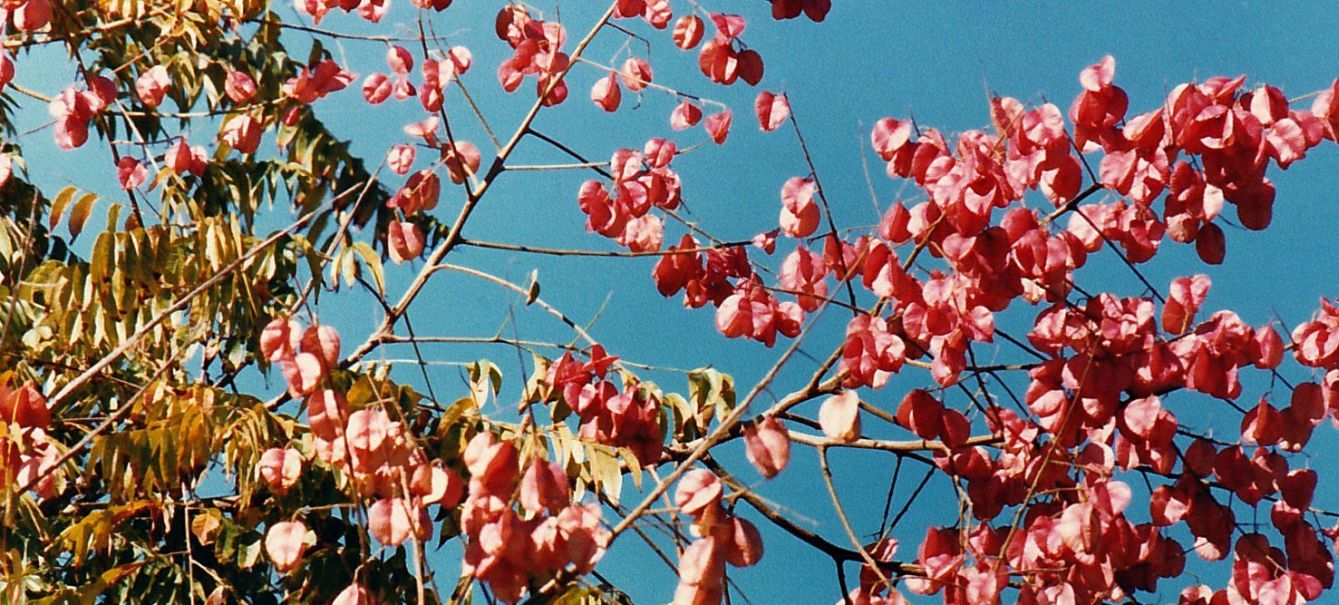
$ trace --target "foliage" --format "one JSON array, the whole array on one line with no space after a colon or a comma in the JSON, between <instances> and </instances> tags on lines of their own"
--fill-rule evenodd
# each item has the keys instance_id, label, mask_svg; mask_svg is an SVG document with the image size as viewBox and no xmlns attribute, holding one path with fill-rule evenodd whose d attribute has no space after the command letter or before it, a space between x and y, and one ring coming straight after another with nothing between
<instances>
[{"instance_id":1,"label":"foliage","mask_svg":"<svg viewBox=\"0 0 1339 605\"><path fill-rule=\"evenodd\" d=\"M499 3L494 26L498 84L528 104L510 136L499 138L468 89L492 84L468 48L444 45L433 27L460 9L449 0L413 0L417 35L402 37L321 28L322 19L339 11L375 25L390 11L389 0L298 0L305 22L259 0L88 1L6 0L0 70L0 465L4 497L0 591L10 603L467 603L473 600L625 604L632 600L596 569L613 541L635 534L677 571L676 605L721 603L730 569L760 563L764 523L832 557L845 603L906 603L904 594L935 595L946 603L1127 603L1173 584L1182 604L1296 604L1321 599L1334 582L1333 537L1311 505L1319 477L1301 458L1316 426L1339 417L1339 309L1328 301L1289 334L1205 307L1212 280L1201 272L1153 285L1138 268L1175 244L1191 244L1208 266L1224 260L1229 205L1247 230L1268 228L1277 192L1268 175L1337 140L1339 79L1301 105L1276 88L1221 76L1179 85L1151 110L1136 115L1109 56L1082 70L1070 109L995 96L985 108L992 128L949 135L902 118L876 121L869 140L889 176L918 190L864 232L839 229L787 94L761 89L751 113L763 132L793 132L810 172L779 176L778 227L746 241L723 241L683 216L685 181L673 165L685 153L723 153L736 115L729 106L658 82L648 57L624 47L622 64L605 67L584 55L597 36L670 44L691 53L711 86L760 86L765 59L745 43L746 18L668 0L618 0L579 31L529 5ZM652 381L664 372L613 354L543 296L537 271L521 284L447 258L464 247L507 253L651 258L648 284L692 310L710 306L720 335L784 348L770 371L746 390L712 358L674 384ZM572 329L571 345L496 336L473 341L531 352L519 381L488 360L460 362L463 388L442 397L372 353L409 343L427 377L409 312L428 282L444 271L485 280ZM885 517L873 542L857 537L835 488L827 453L836 447L881 451L951 482L955 517L917 537L910 557ZM564 250L466 239L467 222L508 172L587 170L570 209L619 250ZM666 135L591 159L533 128L537 115L562 112L580 78L595 106L613 114L633 95L669 94L671 131L701 128L701 143L681 146ZM845 536L830 539L805 528L731 474L716 447L736 439L764 479L786 471L794 443L817 451L821 476ZM384 159L363 159L317 111L326 96L359 96L360 111L397 103L422 109ZM120 191L109 196L82 182L49 190L21 146L106 147ZM803 385L764 409L760 400L825 312L845 317L841 342ZM1240 432L1214 438L1178 421L1179 393L1240 410ZM371 294L380 326L350 348L318 310ZM58 94L24 88L33 53L62 46L79 76ZM1097 256L1117 257L1147 288L1133 297L1076 282L1080 269ZM357 79L327 43L386 47L386 70ZM1230 561L1230 582L1216 587L1183 581L1189 556ZM832 8L828 0L771 0L772 18L821 22ZM577 163L518 166L512 153L526 145L551 147ZM20 133L15 115L34 99L46 105L52 122ZM462 570L435 569L426 555L453 541ZM918 372L924 387L887 396L893 375ZM456 138L468 118L488 131L492 145ZM408 284L387 281L387 263L416 268ZM1286 359L1311 375L1292 385L1277 372ZM888 440L866 429L878 420L907 438ZM1271 381L1263 395L1242 386L1249 373ZM1026 361L979 364L988 349ZM1007 334L1005 317L1028 323L1026 337ZM1237 520L1267 507L1270 527ZM859 582L847 587L846 565L859 566ZM267 376L286 390L266 397Z\"/></svg>"}]
</instances>

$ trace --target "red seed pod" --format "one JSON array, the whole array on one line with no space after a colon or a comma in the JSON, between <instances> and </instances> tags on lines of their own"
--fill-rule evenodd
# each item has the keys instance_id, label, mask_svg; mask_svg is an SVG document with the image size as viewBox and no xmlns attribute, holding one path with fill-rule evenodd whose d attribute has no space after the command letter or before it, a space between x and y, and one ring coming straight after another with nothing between
<instances>
[{"instance_id":1,"label":"red seed pod","mask_svg":"<svg viewBox=\"0 0 1339 605\"><path fill-rule=\"evenodd\" d=\"M723 548L725 560L731 565L738 567L746 567L758 563L762 558L764 549L761 536L757 528L750 522L737 516L731 516L728 523L721 524L726 528Z\"/></svg>"},{"instance_id":2,"label":"red seed pod","mask_svg":"<svg viewBox=\"0 0 1339 605\"><path fill-rule=\"evenodd\" d=\"M1216 224L1210 223L1201 227L1196 238L1196 250L1200 258L1206 263L1213 265L1222 264L1225 256L1225 238L1222 229Z\"/></svg>"},{"instance_id":3,"label":"red seed pod","mask_svg":"<svg viewBox=\"0 0 1339 605\"><path fill-rule=\"evenodd\" d=\"M708 470L702 469L695 469L683 475L676 490L674 498L675 504L685 514L696 517L700 516L715 506L720 500L722 493L722 488L719 478Z\"/></svg>"},{"instance_id":4,"label":"red seed pod","mask_svg":"<svg viewBox=\"0 0 1339 605\"><path fill-rule=\"evenodd\" d=\"M265 535L265 549L276 570L282 574L296 567L300 561L307 547L306 540L307 527L299 521L286 521L273 524Z\"/></svg>"},{"instance_id":5,"label":"red seed pod","mask_svg":"<svg viewBox=\"0 0 1339 605\"><path fill-rule=\"evenodd\" d=\"M747 458L765 478L772 478L788 465L790 457L790 442L788 430L776 417L768 416L758 423L745 429L744 436Z\"/></svg>"}]
</instances>

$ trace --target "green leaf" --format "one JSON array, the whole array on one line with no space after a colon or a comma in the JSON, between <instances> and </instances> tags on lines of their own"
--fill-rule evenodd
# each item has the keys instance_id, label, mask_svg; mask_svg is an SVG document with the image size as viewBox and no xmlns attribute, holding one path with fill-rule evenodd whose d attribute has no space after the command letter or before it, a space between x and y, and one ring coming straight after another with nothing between
<instances>
[{"instance_id":1,"label":"green leaf","mask_svg":"<svg viewBox=\"0 0 1339 605\"><path fill-rule=\"evenodd\" d=\"M570 584L566 590L553 601L553 605L584 605L589 603L589 599L592 595L590 591L584 587L576 584Z\"/></svg>"},{"instance_id":2,"label":"green leaf","mask_svg":"<svg viewBox=\"0 0 1339 605\"><path fill-rule=\"evenodd\" d=\"M259 559L262 548L262 540L261 535L257 532L250 532L242 537L243 541L239 546L238 566L243 569L251 568Z\"/></svg>"},{"instance_id":3,"label":"green leaf","mask_svg":"<svg viewBox=\"0 0 1339 605\"><path fill-rule=\"evenodd\" d=\"M491 393L496 397L500 391L502 383L502 374L497 365L486 359L471 363L468 367L473 396L481 404L486 400L487 390L491 385Z\"/></svg>"},{"instance_id":4,"label":"green leaf","mask_svg":"<svg viewBox=\"0 0 1339 605\"><path fill-rule=\"evenodd\" d=\"M373 281L377 288L379 294L385 295L385 281L383 269L379 256L376 253L369 245L360 241L353 244L352 248L362 259L364 263L371 272Z\"/></svg>"},{"instance_id":5,"label":"green leaf","mask_svg":"<svg viewBox=\"0 0 1339 605\"><path fill-rule=\"evenodd\" d=\"M356 382L349 388L346 398L351 405L358 407L364 406L377 399L376 390L369 377L365 376L360 376Z\"/></svg>"},{"instance_id":6,"label":"green leaf","mask_svg":"<svg viewBox=\"0 0 1339 605\"><path fill-rule=\"evenodd\" d=\"M460 578L456 587L452 594L450 605L472 605L473 585L475 578L471 575L465 575Z\"/></svg>"},{"instance_id":7,"label":"green leaf","mask_svg":"<svg viewBox=\"0 0 1339 605\"><path fill-rule=\"evenodd\" d=\"M473 398L463 396L446 409L439 422L439 426L444 429L450 427L456 423L462 418L472 415L478 408Z\"/></svg>"},{"instance_id":8,"label":"green leaf","mask_svg":"<svg viewBox=\"0 0 1339 605\"><path fill-rule=\"evenodd\" d=\"M701 368L689 372L689 400L694 407L692 415L701 431L705 432L712 417L723 418L735 407L736 396L733 378L712 368Z\"/></svg>"},{"instance_id":9,"label":"green leaf","mask_svg":"<svg viewBox=\"0 0 1339 605\"><path fill-rule=\"evenodd\" d=\"M676 393L669 393L663 399L664 406L670 414L675 435L681 439L690 440L698 436L695 423L689 422L693 417L693 408L683 396Z\"/></svg>"}]
</instances>

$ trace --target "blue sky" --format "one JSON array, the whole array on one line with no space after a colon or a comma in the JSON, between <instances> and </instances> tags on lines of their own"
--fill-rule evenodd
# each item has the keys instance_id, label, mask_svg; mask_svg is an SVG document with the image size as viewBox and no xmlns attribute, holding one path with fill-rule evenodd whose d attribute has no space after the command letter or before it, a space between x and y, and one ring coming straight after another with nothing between
<instances>
[{"instance_id":1,"label":"blue sky","mask_svg":"<svg viewBox=\"0 0 1339 605\"><path fill-rule=\"evenodd\" d=\"M870 125L879 118L914 116L919 124L950 132L988 126L987 91L1031 102L1050 100L1065 110L1078 89L1078 70L1109 53L1117 59L1116 83L1129 92L1132 114L1154 107L1176 83L1218 75L1246 74L1249 84L1269 82L1293 97L1325 87L1339 74L1339 13L1314 3L907 3L838 1L825 23L771 21L763 0L705 3L712 10L739 11L750 19L744 40L766 58L767 74L761 88L788 92L841 229L878 221L862 166ZM707 310L689 311L653 290L650 259L552 258L464 248L451 259L522 282L538 268L544 298L581 323L598 317L589 330L614 353L639 362L677 369L711 365L734 375L744 391L770 366L780 350L720 338ZM1233 308L1254 326L1280 316L1290 327L1310 316L1318 297L1338 295L1339 259L1332 242L1338 222L1333 175L1339 173L1339 149L1327 142L1286 172L1270 171L1279 191L1273 225L1263 233L1228 228L1227 261L1207 269L1190 248L1172 243L1144 272L1160 288L1175 276L1207 271L1215 283L1205 309ZM775 228L779 187L786 178L808 172L790 132L760 133L751 110L756 88L713 86L698 74L695 54L676 50L665 33L628 21L626 25L653 42L649 56L658 82L726 103L735 109L735 127L725 147L708 146L676 160L691 218L727 241ZM566 248L612 249L611 242L587 233L574 196L584 172L504 174L464 231L468 238ZM639 147L650 136L667 136L688 147L705 139L700 128L673 134L667 126L673 98L649 91L639 106L626 90L621 112L610 117L589 103L587 92L600 73L581 65L572 72L569 103L542 113L534 126L594 159L607 158L617 147ZM549 316L465 275L441 273L411 309L418 334L491 336L507 321L506 335L566 342L571 334ZM504 139L533 99L532 82L511 96L501 91L492 72L509 49L491 34L496 3L462 1L432 18L436 31L473 50L477 63L465 81ZM750 515L762 527L768 554L760 565L731 575L755 603L831 603L839 597L830 561ZM814 452L796 445L791 469L764 484L733 444L719 457L729 469L837 544L847 545L816 471ZM404 142L400 126L423 116L415 101L369 109L351 89L318 103L316 111L373 164L393 143ZM46 132L24 141L36 182L55 188L72 181L114 197L114 168L99 141L71 154L55 151ZM876 532L893 463L890 457L834 452L839 491L860 534ZM667 602L675 577L628 535L616 545L600 569L641 603ZM957 515L950 484L936 477L896 533L909 559L927 523L950 524ZM363 293L343 292L322 298L321 318L338 326L350 345L374 328L381 314ZM1238 414L1208 399L1174 395L1166 402L1185 423L1235 437ZM59 92L74 70L51 49L19 60L18 82L46 93ZM1138 296L1142 286L1107 252L1078 276L1084 288ZM520 383L514 350L428 344L428 359L459 362L489 356L506 370L511 394ZM360 74L385 70L383 45L360 41L325 44ZM332 14L321 26L351 33L406 31L413 15L402 0L375 31L353 17ZM457 137L475 141L488 157L493 149L457 94L447 94ZM563 2L560 13L573 39L581 35L602 9L598 2ZM932 385L928 376L911 370L866 400L892 407L907 389ZM616 65L626 56L624 35L607 31L589 50L591 60ZM878 207L916 193L885 177L878 162L870 163ZM844 321L831 317L803 349L821 358L838 342ZM1321 426L1306 463L1323 472L1336 452L1330 426ZM464 389L456 367L438 366L430 374L440 396L453 401ZM513 164L568 161L536 140L524 141ZM782 373L773 391L779 395L808 376L815 363L801 356ZM925 470L908 461L897 489L898 501L909 493ZM444 585L457 571L454 547L433 557ZM1000 324L1023 334L1033 311L1017 305ZM1322 481L1318 506L1339 507L1339 488ZM1190 567L1212 585L1222 581L1225 565ZM397 293L418 268L391 269L390 290ZM685 390L683 377L651 375L667 389ZM285 35L301 57L310 38L291 31ZM422 384L417 370L405 365L395 375L406 383ZM1270 385L1252 380L1242 398L1250 403ZM45 107L31 106L21 130L44 118ZM445 199L437 215L453 218L461 199ZM191 143L206 144L213 134L198 125ZM1170 599L1190 578L1167 585L1161 599ZM389 360L412 356L404 347L382 351ZM288 209L275 208L274 224L291 221ZM1294 364L1286 364L1289 379L1306 379ZM1000 349L999 360L1017 359L1016 350ZM631 41L632 52L648 57L642 42ZM799 410L816 414L816 403Z\"/></svg>"}]
</instances>

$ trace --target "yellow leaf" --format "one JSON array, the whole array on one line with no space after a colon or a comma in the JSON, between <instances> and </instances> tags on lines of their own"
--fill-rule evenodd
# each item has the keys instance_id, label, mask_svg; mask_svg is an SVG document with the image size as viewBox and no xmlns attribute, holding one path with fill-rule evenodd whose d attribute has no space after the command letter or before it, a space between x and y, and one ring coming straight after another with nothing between
<instances>
[{"instance_id":1,"label":"yellow leaf","mask_svg":"<svg viewBox=\"0 0 1339 605\"><path fill-rule=\"evenodd\" d=\"M354 242L352 248L361 258L372 274L372 279L380 294L385 294L385 283L383 269L380 259L372 248L364 242Z\"/></svg>"},{"instance_id":2,"label":"yellow leaf","mask_svg":"<svg viewBox=\"0 0 1339 605\"><path fill-rule=\"evenodd\" d=\"M590 471L593 481L600 486L611 502L618 504L622 488L622 475L616 456L603 445L595 444L587 444L587 453L590 458Z\"/></svg>"},{"instance_id":3,"label":"yellow leaf","mask_svg":"<svg viewBox=\"0 0 1339 605\"><path fill-rule=\"evenodd\" d=\"M526 304L527 306L532 304L537 300L540 293L540 284L538 280L538 268L532 270L529 276L529 285L527 289Z\"/></svg>"},{"instance_id":4,"label":"yellow leaf","mask_svg":"<svg viewBox=\"0 0 1339 605\"><path fill-rule=\"evenodd\" d=\"M97 199L97 195L90 193L86 193L75 202L71 213L68 228L72 238L76 238L82 230L91 212L93 204Z\"/></svg>"},{"instance_id":5,"label":"yellow leaf","mask_svg":"<svg viewBox=\"0 0 1339 605\"><path fill-rule=\"evenodd\" d=\"M48 221L48 226L53 229L58 225L65 210L77 190L72 186L67 186L59 192L52 202L50 214Z\"/></svg>"},{"instance_id":6,"label":"yellow leaf","mask_svg":"<svg viewBox=\"0 0 1339 605\"><path fill-rule=\"evenodd\" d=\"M628 474L632 479L637 489L641 490L641 479L642 467L636 455L631 449L624 447L620 447L617 451L627 465L629 470Z\"/></svg>"}]
</instances>

